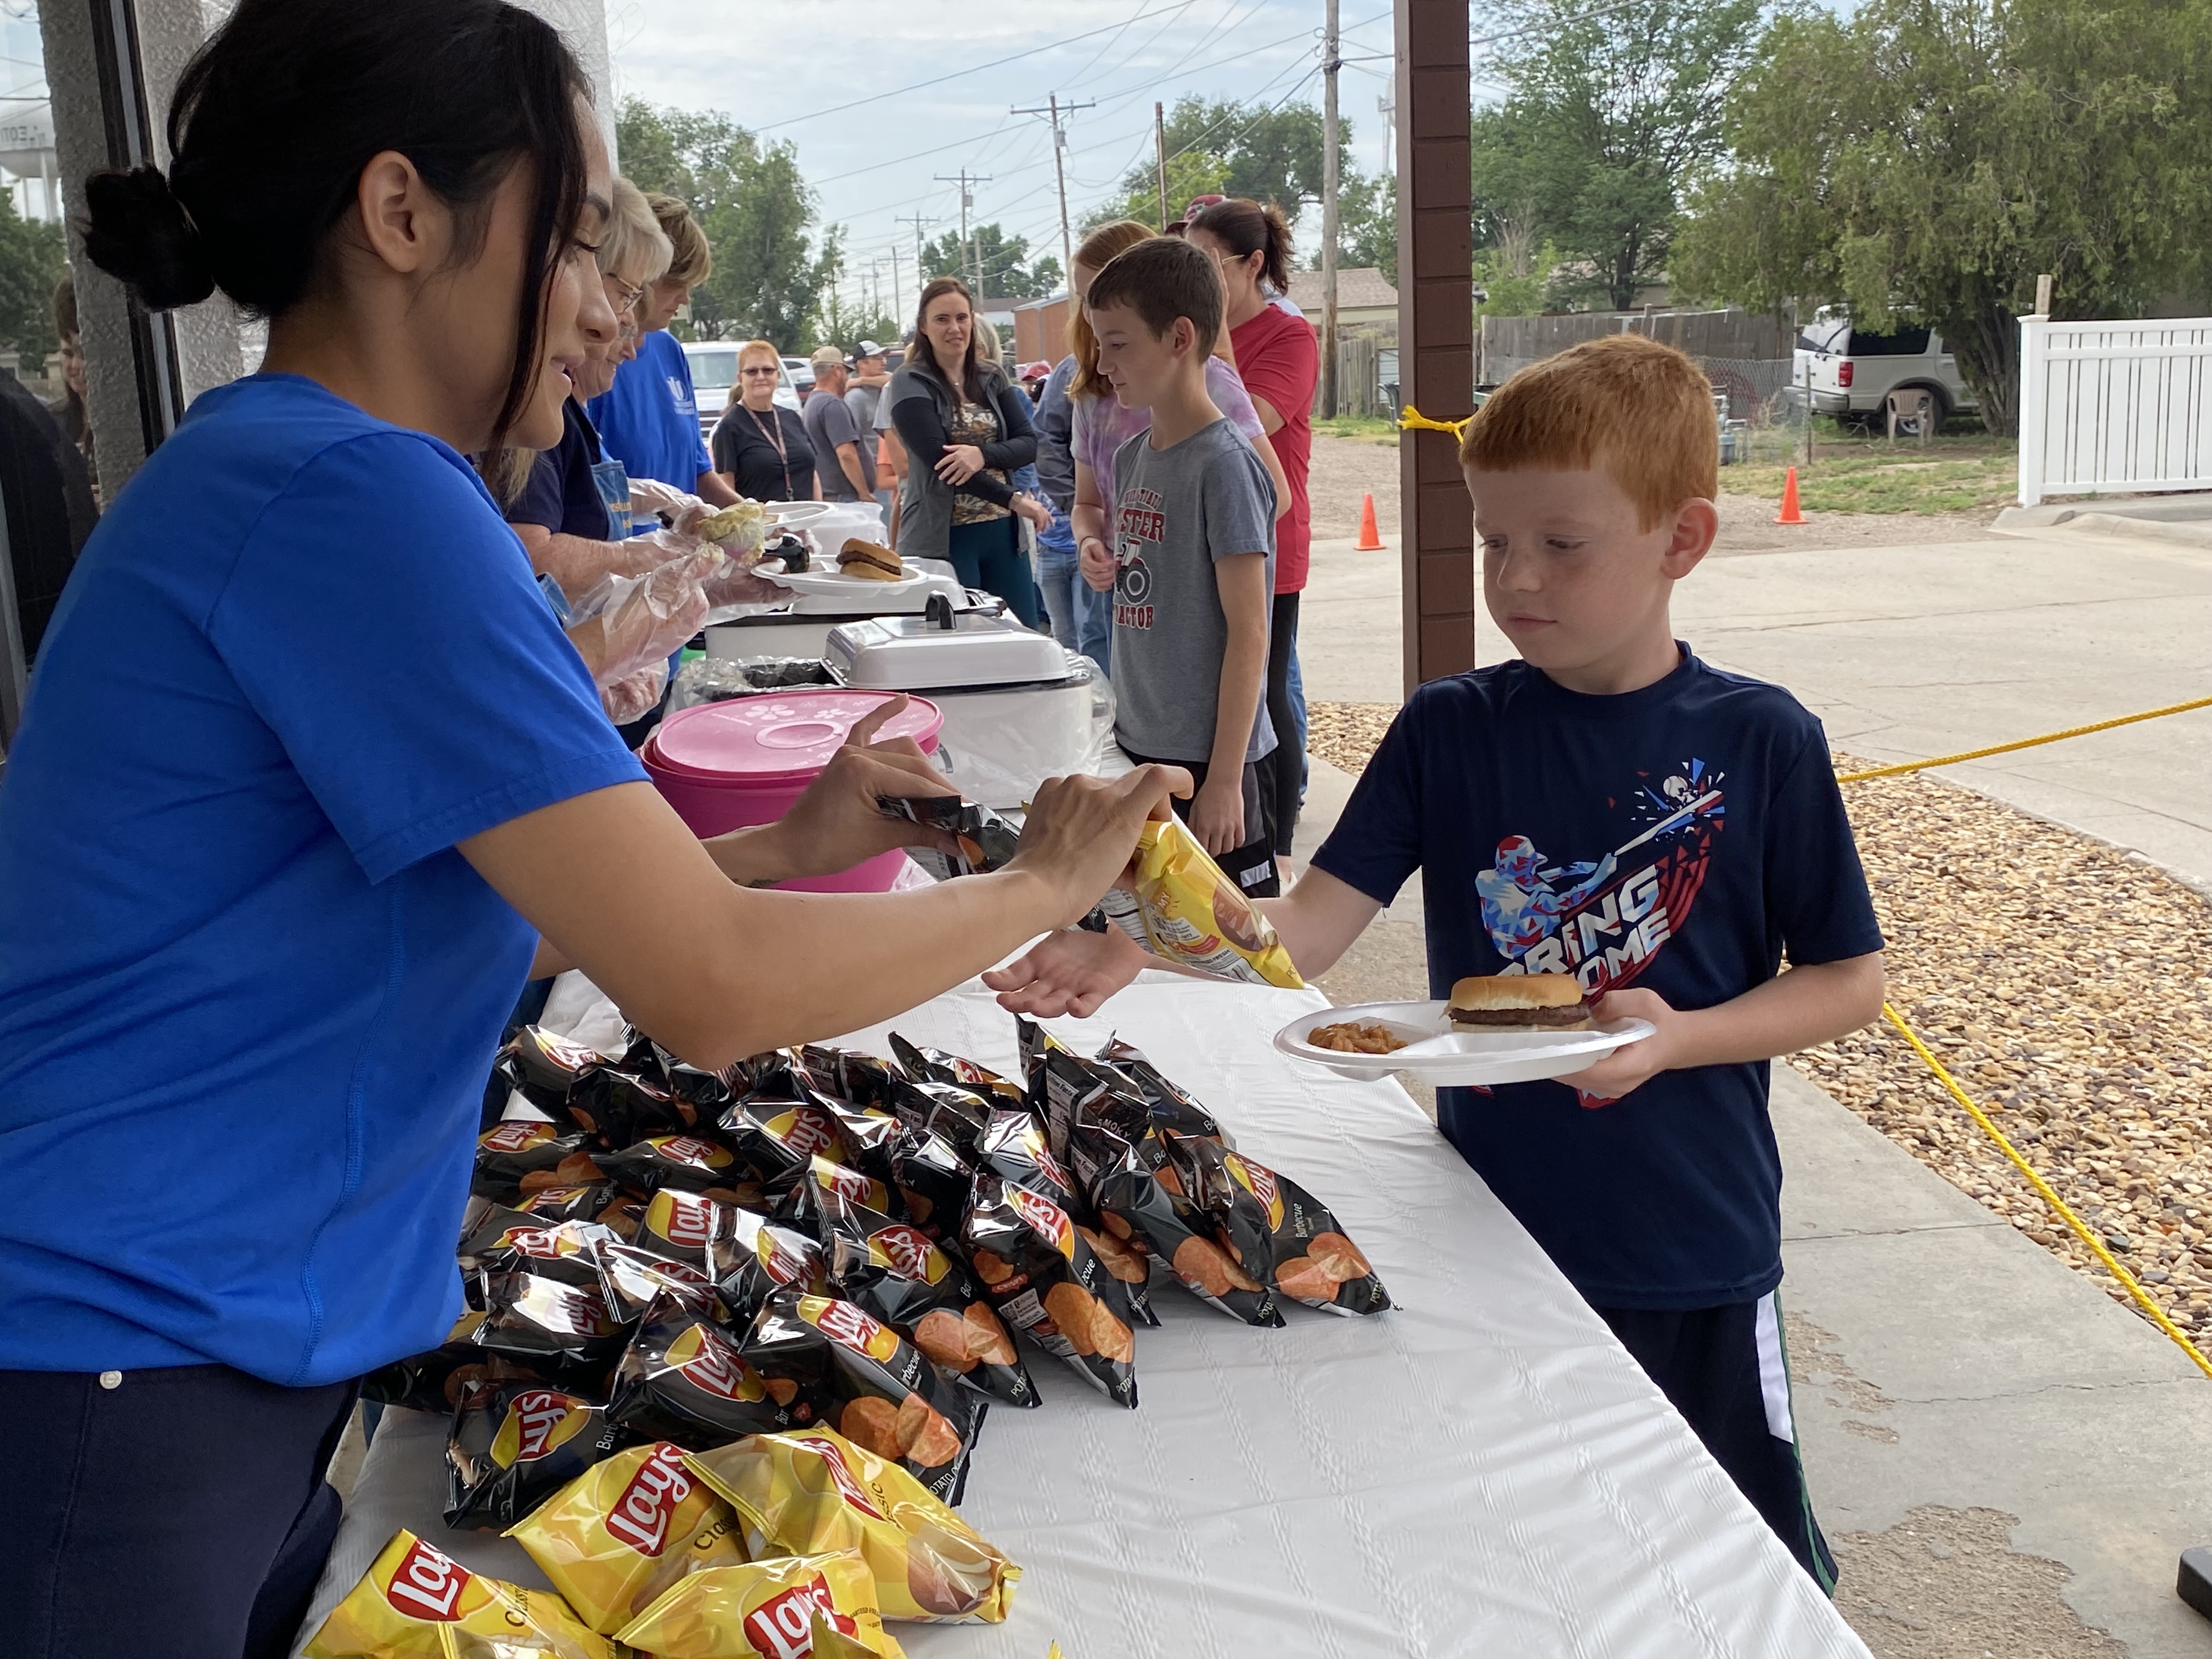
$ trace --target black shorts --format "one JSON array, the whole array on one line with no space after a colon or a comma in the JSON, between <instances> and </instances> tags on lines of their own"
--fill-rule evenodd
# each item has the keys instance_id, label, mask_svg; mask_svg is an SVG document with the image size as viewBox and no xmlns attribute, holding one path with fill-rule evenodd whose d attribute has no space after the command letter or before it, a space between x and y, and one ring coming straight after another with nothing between
<instances>
[{"instance_id":1,"label":"black shorts","mask_svg":"<svg viewBox=\"0 0 2212 1659\"><path fill-rule=\"evenodd\" d=\"M1833 1595L1837 1568L1812 1512L1796 1437L1778 1295L1771 1293L1756 1301L1687 1311L1595 1309L1772 1529L1826 1594Z\"/></svg>"},{"instance_id":2,"label":"black shorts","mask_svg":"<svg viewBox=\"0 0 2212 1659\"><path fill-rule=\"evenodd\" d=\"M1248 761L1243 769L1245 844L1230 854L1214 855L1216 863L1231 877L1248 898L1270 898L1280 896L1280 881L1270 833L1261 801L1259 763ZM1158 764L1181 767L1190 772L1195 786L1203 787L1209 772L1209 763L1142 756L1125 749L1130 759L1138 765ZM1174 806L1178 817L1187 823L1195 797L1191 799L1176 799Z\"/></svg>"}]
</instances>

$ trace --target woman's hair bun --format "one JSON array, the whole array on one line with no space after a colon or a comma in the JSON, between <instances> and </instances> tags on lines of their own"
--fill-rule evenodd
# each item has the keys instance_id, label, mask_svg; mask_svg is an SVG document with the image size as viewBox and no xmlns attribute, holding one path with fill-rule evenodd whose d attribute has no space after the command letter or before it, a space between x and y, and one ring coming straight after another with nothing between
<instances>
[{"instance_id":1,"label":"woman's hair bun","mask_svg":"<svg viewBox=\"0 0 2212 1659\"><path fill-rule=\"evenodd\" d=\"M108 170L91 174L84 185L88 218L84 232L84 251L93 263L131 288L149 311L163 311L206 300L215 287L197 229L160 168L143 165L126 171Z\"/></svg>"}]
</instances>

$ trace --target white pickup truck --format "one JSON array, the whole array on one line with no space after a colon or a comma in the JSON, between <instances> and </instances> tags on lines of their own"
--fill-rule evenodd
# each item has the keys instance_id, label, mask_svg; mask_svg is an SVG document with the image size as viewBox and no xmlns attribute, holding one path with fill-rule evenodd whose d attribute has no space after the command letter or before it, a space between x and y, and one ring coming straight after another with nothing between
<instances>
[{"instance_id":1,"label":"white pickup truck","mask_svg":"<svg viewBox=\"0 0 2212 1659\"><path fill-rule=\"evenodd\" d=\"M1960 375L1954 358L1936 330L1905 326L1881 335L1853 328L1846 313L1823 309L1803 329L1796 343L1790 400L1802 404L1808 390L1814 411L1843 419L1881 420L1889 392L1903 389L1926 389L1935 397L1936 429L1948 414L1977 410L1978 400Z\"/></svg>"}]
</instances>

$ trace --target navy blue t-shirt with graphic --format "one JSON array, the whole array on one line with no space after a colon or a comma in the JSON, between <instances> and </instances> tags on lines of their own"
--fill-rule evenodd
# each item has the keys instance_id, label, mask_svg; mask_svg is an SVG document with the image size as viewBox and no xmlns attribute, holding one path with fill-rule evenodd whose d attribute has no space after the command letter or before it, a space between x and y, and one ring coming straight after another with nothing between
<instances>
[{"instance_id":1,"label":"navy blue t-shirt with graphic","mask_svg":"<svg viewBox=\"0 0 2212 1659\"><path fill-rule=\"evenodd\" d=\"M1386 904L1416 869L1422 872L1431 995L1443 998L1461 976L1517 972L1574 972L1589 994L1640 986L1683 1010L1717 1006L1775 976L1784 955L1800 967L1869 954L1883 945L1819 721L1782 689L1704 665L1685 647L1678 667L1655 684L1619 696L1576 694L1518 659L1422 686L1397 716L1313 865ZM1439 1127L1589 1300L1601 1307L1683 1310L1757 1298L1780 1281L1780 1162L1767 1111L1768 1065L1758 1062L1664 1072L1611 1105L1585 1108L1574 1089L1556 1081L1439 1091Z\"/></svg>"}]
</instances>

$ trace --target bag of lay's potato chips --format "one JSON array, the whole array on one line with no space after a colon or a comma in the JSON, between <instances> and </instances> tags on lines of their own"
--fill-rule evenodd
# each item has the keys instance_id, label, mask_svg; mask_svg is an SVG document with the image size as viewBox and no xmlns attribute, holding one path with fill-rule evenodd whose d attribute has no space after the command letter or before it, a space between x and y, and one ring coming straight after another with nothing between
<instances>
[{"instance_id":1,"label":"bag of lay's potato chips","mask_svg":"<svg viewBox=\"0 0 2212 1659\"><path fill-rule=\"evenodd\" d=\"M686 1466L733 1506L745 1526L747 1547L756 1557L857 1550L871 1571L884 1618L912 1622L1003 1622L1022 1570L979 1535L898 1463L866 1450L830 1429L754 1436L732 1445L685 1456Z\"/></svg>"},{"instance_id":2,"label":"bag of lay's potato chips","mask_svg":"<svg viewBox=\"0 0 2212 1659\"><path fill-rule=\"evenodd\" d=\"M582 1624L562 1598L473 1574L406 1529L397 1532L363 1577L333 1609L302 1651L307 1659L615 1659L612 1646Z\"/></svg>"},{"instance_id":3,"label":"bag of lay's potato chips","mask_svg":"<svg viewBox=\"0 0 2212 1659\"><path fill-rule=\"evenodd\" d=\"M904 1659L902 1648L883 1626L873 1578L858 1553L845 1552L773 1559L708 1569L679 1581L617 1637L620 1643L665 1659L807 1659L815 1651L811 1635L817 1622L859 1644L863 1652L884 1659Z\"/></svg>"},{"instance_id":4,"label":"bag of lay's potato chips","mask_svg":"<svg viewBox=\"0 0 2212 1659\"><path fill-rule=\"evenodd\" d=\"M1139 834L1135 858L1136 896L1149 949L1164 959L1228 979L1296 988L1304 983L1272 927L1215 863L1180 819L1149 822Z\"/></svg>"},{"instance_id":5,"label":"bag of lay's potato chips","mask_svg":"<svg viewBox=\"0 0 2212 1659\"><path fill-rule=\"evenodd\" d=\"M685 1468L681 1448L664 1441L618 1453L579 1477L506 1534L518 1540L587 1625L610 1637L641 1615L678 1579L707 1568L738 1564L745 1559L738 1522L732 1508Z\"/></svg>"}]
</instances>

